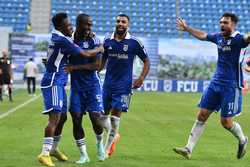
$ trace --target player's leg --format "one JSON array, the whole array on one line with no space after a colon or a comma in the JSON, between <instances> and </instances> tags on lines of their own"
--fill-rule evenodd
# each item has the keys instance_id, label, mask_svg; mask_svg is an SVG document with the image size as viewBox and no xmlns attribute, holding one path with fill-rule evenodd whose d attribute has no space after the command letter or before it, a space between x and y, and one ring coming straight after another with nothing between
<instances>
[{"instance_id":1,"label":"player's leg","mask_svg":"<svg viewBox=\"0 0 250 167\"><path fill-rule=\"evenodd\" d=\"M104 130L102 123L103 120L101 119L103 114L103 103L102 94L101 90L100 85L95 85L97 86L93 86L93 89L89 91L86 92L87 96L86 97L86 110L88 111L89 115L92 125L94 131L96 136L96 142L97 154L98 158L100 161L104 161L105 157L105 152L103 142L103 128Z\"/></svg>"},{"instance_id":2,"label":"player's leg","mask_svg":"<svg viewBox=\"0 0 250 167\"><path fill-rule=\"evenodd\" d=\"M113 94L112 96L112 100L111 119L111 130L105 146L105 149L108 155L111 156L115 150L117 142L118 142L120 138L119 131L120 119L123 111L124 112L128 112L130 102L131 98L131 94L130 93L128 94Z\"/></svg>"},{"instance_id":3,"label":"player's leg","mask_svg":"<svg viewBox=\"0 0 250 167\"><path fill-rule=\"evenodd\" d=\"M221 122L222 126L230 132L238 139L239 143L238 147L237 156L238 159L242 158L245 154L246 152L246 148L248 140L248 139L244 134L242 129L239 123L235 121L233 121L233 117L236 115L240 114L241 110L242 100L241 90L238 88L229 88L227 89L226 89L223 96L224 96L221 112Z\"/></svg>"},{"instance_id":4,"label":"player's leg","mask_svg":"<svg viewBox=\"0 0 250 167\"><path fill-rule=\"evenodd\" d=\"M8 89L9 101L13 101L12 94L12 82L10 76L7 76L5 80L5 83L8 87Z\"/></svg>"},{"instance_id":5,"label":"player's leg","mask_svg":"<svg viewBox=\"0 0 250 167\"><path fill-rule=\"evenodd\" d=\"M33 92L31 93L35 94L36 88L36 78L34 77L32 78L33 82Z\"/></svg>"},{"instance_id":6,"label":"player's leg","mask_svg":"<svg viewBox=\"0 0 250 167\"><path fill-rule=\"evenodd\" d=\"M219 107L220 101L219 94L215 91L214 90L213 86L210 85L205 91L200 101L199 107L201 108L199 112L196 120L191 130L187 143L185 147L175 148L174 149L175 152L183 156L187 159L190 159L192 151L203 132L205 127L205 123L209 117L212 112L213 111L218 109Z\"/></svg>"},{"instance_id":7,"label":"player's leg","mask_svg":"<svg viewBox=\"0 0 250 167\"><path fill-rule=\"evenodd\" d=\"M54 86L50 87L40 89L42 90L42 91L45 109L46 110L42 113L45 114L49 114L49 119L48 124L45 129L45 134L43 147L42 152L38 157L39 162L40 162L45 165L50 166L54 166L54 165L50 157L50 153L54 142L55 131L57 127L60 120L61 115L63 108L63 100L65 97L63 96L62 89L58 88L61 86Z\"/></svg>"},{"instance_id":8,"label":"player's leg","mask_svg":"<svg viewBox=\"0 0 250 167\"><path fill-rule=\"evenodd\" d=\"M13 101L12 96L12 85L10 76L4 76L3 79L3 85L7 85L8 93L9 97L9 101Z\"/></svg>"},{"instance_id":9,"label":"player's leg","mask_svg":"<svg viewBox=\"0 0 250 167\"><path fill-rule=\"evenodd\" d=\"M60 112L56 110L53 110L48 113L49 115L48 123L46 127L45 126L44 134L44 138L42 147L42 151L40 155L38 157L38 161L41 163L50 167L53 166L55 166L52 161L50 156L50 152L52 148L53 142L53 138L56 127L60 119Z\"/></svg>"},{"instance_id":10,"label":"player's leg","mask_svg":"<svg viewBox=\"0 0 250 167\"><path fill-rule=\"evenodd\" d=\"M122 111L112 108L111 111L111 118L110 116L111 124L111 129L109 133L108 139L107 139L105 147L106 153L107 153L109 157L110 156L112 155L116 148L116 144L117 144L120 138L119 130L120 120L122 112Z\"/></svg>"},{"instance_id":11,"label":"player's leg","mask_svg":"<svg viewBox=\"0 0 250 167\"><path fill-rule=\"evenodd\" d=\"M9 97L9 101L13 101L12 92L12 84L8 84L8 91Z\"/></svg>"},{"instance_id":12,"label":"player's leg","mask_svg":"<svg viewBox=\"0 0 250 167\"><path fill-rule=\"evenodd\" d=\"M54 157L60 161L67 161L68 159L68 158L65 154L60 151L58 146L62 137L62 131L64 124L66 121L67 120L67 116L66 112L63 112L61 115L60 120L59 120L56 128L55 131L53 138L53 143L52 148L50 152L50 155Z\"/></svg>"},{"instance_id":13,"label":"player's leg","mask_svg":"<svg viewBox=\"0 0 250 167\"><path fill-rule=\"evenodd\" d=\"M78 161L75 163L82 164L86 163L90 161L87 153L86 142L84 130L82 124L82 119L85 112L81 112L84 111L85 111L85 107L81 105L80 99L80 95L78 91L73 91L71 88L70 99L70 103L69 110L72 118L73 128L73 134L75 141L76 145L78 148L80 152L80 157Z\"/></svg>"},{"instance_id":14,"label":"player's leg","mask_svg":"<svg viewBox=\"0 0 250 167\"><path fill-rule=\"evenodd\" d=\"M111 92L110 94L109 90L105 90L104 88L102 96L103 100L103 102L104 114L101 116L100 121L102 125L102 126L107 133L108 134L110 132L111 128L110 114L111 106L112 99L111 96Z\"/></svg>"},{"instance_id":15,"label":"player's leg","mask_svg":"<svg viewBox=\"0 0 250 167\"><path fill-rule=\"evenodd\" d=\"M60 141L62 136L62 130L65 123L67 119L67 97L65 89L63 86L58 86L55 91L61 99L59 99L59 102L62 107L61 111L61 115L55 130L53 138L53 145L51 151L50 150L50 155L55 157L56 158L60 161L67 161L68 159L68 157L61 152L58 147Z\"/></svg>"},{"instance_id":16,"label":"player's leg","mask_svg":"<svg viewBox=\"0 0 250 167\"><path fill-rule=\"evenodd\" d=\"M31 90L30 86L31 82L31 78L29 77L27 77L27 86L28 94L31 94Z\"/></svg>"},{"instance_id":17,"label":"player's leg","mask_svg":"<svg viewBox=\"0 0 250 167\"><path fill-rule=\"evenodd\" d=\"M97 152L98 160L103 161L104 161L105 157L105 153L103 137L103 128L101 122L100 124L100 119L102 115L101 112L89 112L89 115L92 125L94 131L96 136L96 142Z\"/></svg>"},{"instance_id":18,"label":"player's leg","mask_svg":"<svg viewBox=\"0 0 250 167\"><path fill-rule=\"evenodd\" d=\"M3 101L3 95L2 97L3 93L2 95L3 85L3 80L1 75L0 77L0 101Z\"/></svg>"}]
</instances>

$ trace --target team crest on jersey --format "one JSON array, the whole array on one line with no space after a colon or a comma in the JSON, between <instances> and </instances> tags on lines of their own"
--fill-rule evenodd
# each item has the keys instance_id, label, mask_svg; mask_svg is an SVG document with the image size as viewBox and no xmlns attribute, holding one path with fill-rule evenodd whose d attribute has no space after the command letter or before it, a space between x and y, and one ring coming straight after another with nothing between
<instances>
[{"instance_id":1,"label":"team crest on jersey","mask_svg":"<svg viewBox=\"0 0 250 167\"><path fill-rule=\"evenodd\" d=\"M124 45L123 47L123 51L126 51L124 52L128 51L128 45Z\"/></svg>"},{"instance_id":2,"label":"team crest on jersey","mask_svg":"<svg viewBox=\"0 0 250 167\"><path fill-rule=\"evenodd\" d=\"M112 47L110 46L107 48L110 50L112 50Z\"/></svg>"},{"instance_id":3,"label":"team crest on jersey","mask_svg":"<svg viewBox=\"0 0 250 167\"><path fill-rule=\"evenodd\" d=\"M83 42L83 48L88 48L89 46L88 42Z\"/></svg>"}]
</instances>

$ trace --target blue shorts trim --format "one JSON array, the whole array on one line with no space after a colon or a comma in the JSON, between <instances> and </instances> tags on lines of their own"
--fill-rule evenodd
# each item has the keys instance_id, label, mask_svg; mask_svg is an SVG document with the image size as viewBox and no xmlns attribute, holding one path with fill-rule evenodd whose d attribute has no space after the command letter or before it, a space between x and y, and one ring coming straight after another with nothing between
<instances>
[{"instance_id":1,"label":"blue shorts trim","mask_svg":"<svg viewBox=\"0 0 250 167\"><path fill-rule=\"evenodd\" d=\"M41 113L46 114L53 111L54 112L67 112L67 97L66 92L64 86L56 85L53 86L45 88L41 88L42 93L43 97L44 106L45 110Z\"/></svg>"}]
</instances>

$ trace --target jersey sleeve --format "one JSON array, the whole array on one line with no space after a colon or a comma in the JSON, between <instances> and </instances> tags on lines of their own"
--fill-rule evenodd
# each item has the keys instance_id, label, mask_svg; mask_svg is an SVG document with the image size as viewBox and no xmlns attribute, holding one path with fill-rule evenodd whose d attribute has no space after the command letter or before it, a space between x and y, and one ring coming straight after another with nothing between
<instances>
[{"instance_id":1,"label":"jersey sleeve","mask_svg":"<svg viewBox=\"0 0 250 167\"><path fill-rule=\"evenodd\" d=\"M215 33L211 33L207 34L207 41L213 42L213 43L217 44L217 34Z\"/></svg>"},{"instance_id":2,"label":"jersey sleeve","mask_svg":"<svg viewBox=\"0 0 250 167\"><path fill-rule=\"evenodd\" d=\"M81 52L81 48L77 45L73 43L74 42L68 39L64 39L62 43L62 49L65 54L75 55L79 55Z\"/></svg>"},{"instance_id":3,"label":"jersey sleeve","mask_svg":"<svg viewBox=\"0 0 250 167\"><path fill-rule=\"evenodd\" d=\"M235 39L237 44L238 44L240 48L246 48L249 44L249 42L246 42L244 39L244 35L240 34L238 35L237 35Z\"/></svg>"},{"instance_id":4,"label":"jersey sleeve","mask_svg":"<svg viewBox=\"0 0 250 167\"><path fill-rule=\"evenodd\" d=\"M146 50L143 44L138 40L136 40L136 54L143 62L147 57L148 59L148 55Z\"/></svg>"}]
</instances>

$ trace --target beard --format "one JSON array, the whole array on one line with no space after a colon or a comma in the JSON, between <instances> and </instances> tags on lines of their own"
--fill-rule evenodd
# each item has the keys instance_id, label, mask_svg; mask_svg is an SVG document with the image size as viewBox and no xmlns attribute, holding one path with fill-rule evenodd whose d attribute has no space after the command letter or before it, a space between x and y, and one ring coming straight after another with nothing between
<instances>
[{"instance_id":1,"label":"beard","mask_svg":"<svg viewBox=\"0 0 250 167\"><path fill-rule=\"evenodd\" d=\"M127 31L128 30L124 28L123 30L118 30L117 26L115 32L120 36L124 35Z\"/></svg>"},{"instance_id":2,"label":"beard","mask_svg":"<svg viewBox=\"0 0 250 167\"><path fill-rule=\"evenodd\" d=\"M223 31L221 31L222 36L226 37L230 37L232 32L232 31L228 29L228 30L223 29L225 30Z\"/></svg>"}]
</instances>

